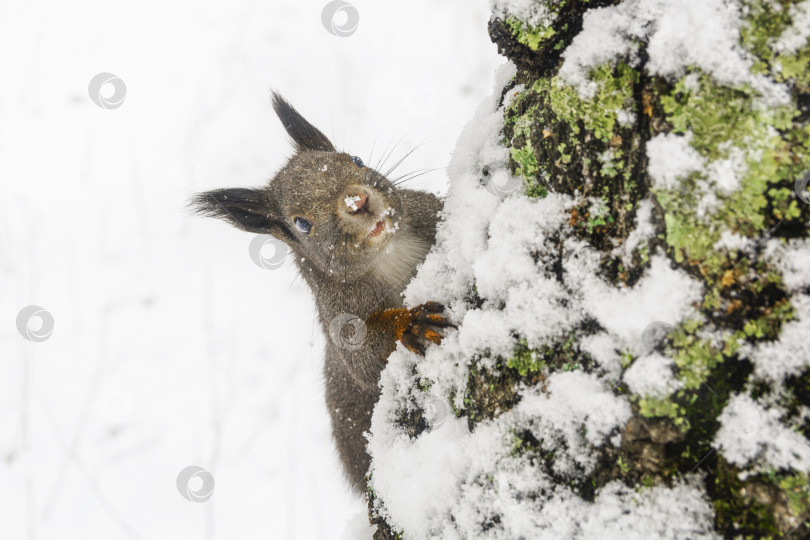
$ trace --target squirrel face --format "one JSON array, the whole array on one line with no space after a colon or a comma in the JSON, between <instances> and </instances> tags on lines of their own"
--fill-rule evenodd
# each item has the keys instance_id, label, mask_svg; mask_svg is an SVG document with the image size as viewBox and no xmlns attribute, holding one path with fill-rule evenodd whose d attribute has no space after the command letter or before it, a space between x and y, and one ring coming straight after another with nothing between
<instances>
[{"instance_id":1,"label":"squirrel face","mask_svg":"<svg viewBox=\"0 0 810 540\"><path fill-rule=\"evenodd\" d=\"M403 205L393 184L379 172L366 166L360 158L338 151L322 133L303 118L283 97L273 92L273 107L295 145L296 152L266 186L258 188L227 188L196 194L190 205L200 214L222 219L241 229L255 233L270 234L286 242L298 260L303 258L325 275L340 280L355 278L373 268L377 259L386 252L403 216Z\"/></svg>"},{"instance_id":2,"label":"squirrel face","mask_svg":"<svg viewBox=\"0 0 810 540\"><path fill-rule=\"evenodd\" d=\"M405 310L401 294L434 243L441 201L430 193L396 188L395 184L354 156L337 151L330 141L278 94L273 94L273 107L295 145L295 153L267 185L257 188L226 188L196 194L190 204L199 214L220 218L241 229L254 233L270 234L286 242L295 256L295 263L314 292L320 321L328 337L324 366L325 398L332 422L332 431L345 471L358 492L363 493L370 460L364 435L370 428L371 414L379 395L379 373L398 341L416 354L424 354L426 342L441 343L439 329L454 325L440 316L443 306L435 301ZM364 333L357 348L345 346L343 338L335 338L347 325L342 316L364 320Z\"/></svg>"}]
</instances>

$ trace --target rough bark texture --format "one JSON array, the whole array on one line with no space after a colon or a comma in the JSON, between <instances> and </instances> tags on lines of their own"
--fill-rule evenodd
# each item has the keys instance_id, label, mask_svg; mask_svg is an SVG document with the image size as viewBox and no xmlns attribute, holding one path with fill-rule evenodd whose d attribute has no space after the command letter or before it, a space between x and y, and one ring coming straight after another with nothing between
<instances>
[{"instance_id":1,"label":"rough bark texture","mask_svg":"<svg viewBox=\"0 0 810 540\"><path fill-rule=\"evenodd\" d=\"M676 267L703 283L704 296L698 308L702 322L681 322L670 329L662 346L674 363L682 387L665 400L630 395L634 415L623 430L621 447L606 447L593 474L575 488L586 500L601 486L618 478L630 486L666 485L687 472L703 471L705 489L714 507L716 532L725 537L809 538L810 496L807 471L773 470L745 475L712 447L720 416L731 395L744 392L756 398L778 390L778 404L788 412L783 419L808 439L810 424L800 411L810 405L810 378L806 371L775 384L752 378L753 364L739 353L745 347L779 340L783 326L794 318L793 297L809 291L788 291L779 269L764 254L766 242L807 237L810 208L794 192L794 183L810 166L810 46L782 56L771 45L790 23L787 7L797 2L748 1L741 46L756 58L755 69L790 88L791 105L765 110L754 107L755 93L749 88L728 88L696 68L689 74L697 85L648 75L644 41L638 43L639 63L618 59L591 70L591 79L599 83L599 90L591 100L582 99L573 88L557 83L562 54L582 27L582 16L587 10L620 2L558 0L544 2L559 14L550 28L533 28L515 18L493 16L488 30L499 51L518 66L517 76L503 91L513 94L506 110L503 139L511 154L510 169L525 181L528 197L543 197L550 192L563 192L583 201L570 215L570 226L601 253L601 272L617 287L634 285L649 266L649 255L660 248ZM659 133L681 133L692 132L691 146L708 159L719 156L726 140L743 149L754 139L768 138L757 167L749 167L740 188L721 202L719 209L703 220L696 215L697 187L688 179L676 190L657 189L648 174L645 144ZM470 428L509 409L517 401L516 384L541 384L545 374L563 369L589 369L593 361L577 346L581 338L601 330L595 321L583 325L559 343L538 351L519 348L494 371L471 369L464 409L455 413L467 417ZM639 200L652 197L655 234L634 249L631 266L609 253L634 229ZM745 251L715 247L724 231L750 239L754 248ZM526 432L520 441L520 451L535 455L539 464L550 457L537 451L536 440ZM402 538L378 518L371 516L380 525L375 538ZM418 415L401 419L417 436L425 424ZM593 196L603 199L605 211L596 216L588 214ZM631 123L619 123L615 111L621 107L634 113ZM704 331L708 326L721 340L706 339ZM625 369L636 360L630 354L624 359ZM614 392L629 395L628 389L619 385Z\"/></svg>"}]
</instances>

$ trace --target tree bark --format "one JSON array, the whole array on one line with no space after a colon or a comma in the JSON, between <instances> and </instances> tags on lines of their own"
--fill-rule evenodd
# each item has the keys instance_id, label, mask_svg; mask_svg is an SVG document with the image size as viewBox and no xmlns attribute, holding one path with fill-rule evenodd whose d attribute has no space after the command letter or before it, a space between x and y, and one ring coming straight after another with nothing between
<instances>
[{"instance_id":1,"label":"tree bark","mask_svg":"<svg viewBox=\"0 0 810 540\"><path fill-rule=\"evenodd\" d=\"M787 102L763 106L762 94L750 85L724 83L695 65L679 76L661 76L648 69L648 51L657 29L640 38L631 36L635 49L589 69L588 80L597 84L594 96L584 98L559 76L567 51L582 29L586 12L622 2L547 0L539 3L555 14L548 26L534 26L508 13L494 12L488 31L498 50L518 67L516 75L503 89L500 103L506 103L502 143L510 150L510 171L524 182L526 197L540 198L559 192L577 199L564 233L586 243L599 253L598 275L617 289L632 288L649 273L652 253L664 254L672 267L702 284L702 296L689 319L649 325L651 346L673 360L678 389L664 398L633 393L620 377L612 392L630 401L633 415L622 430L620 447L601 447L597 466L572 487L586 501L605 484L617 480L635 489L672 484L686 474L703 473L703 486L714 510L714 531L725 537L807 537L810 533L810 488L807 471L760 461L733 462L715 442L732 400L749 399L767 411L780 410L778 422L807 442L810 432L810 374L805 364L774 378L765 376L751 353L773 344L776 357L789 325L810 333L807 317L797 308L809 295L808 281L789 276L774 249L800 249L808 235L810 207L806 189L810 166L810 47L806 44L786 54L775 43L793 22L797 2L744 1L739 46L752 61L752 70L787 89ZM480 422L496 418L520 401L519 385L542 385L549 375L566 369L592 370L593 360L580 344L584 338L606 330L595 320L587 320L555 342L539 349L522 344L493 370L470 370L463 408L455 411L474 431ZM703 165L670 184L656 181L650 168L649 141L682 136ZM703 212L707 190L701 179L711 180L718 160L727 159L737 148L748 157L738 185ZM651 231L624 258L616 253L637 229L641 202L649 201ZM531 433L518 434L521 451L534 456L538 470L549 465ZM371 509L372 518L379 526L376 538L408 538L408 530L397 532ZM417 413L401 419L417 437L424 428L424 419ZM642 355L620 350L625 373ZM559 247L561 268L567 255L561 242Z\"/></svg>"}]
</instances>

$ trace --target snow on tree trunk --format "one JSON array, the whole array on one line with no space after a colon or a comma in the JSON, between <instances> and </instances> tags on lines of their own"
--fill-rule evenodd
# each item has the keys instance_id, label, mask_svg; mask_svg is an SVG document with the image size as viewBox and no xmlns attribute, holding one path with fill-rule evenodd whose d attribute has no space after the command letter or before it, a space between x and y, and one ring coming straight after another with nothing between
<instances>
[{"instance_id":1,"label":"snow on tree trunk","mask_svg":"<svg viewBox=\"0 0 810 540\"><path fill-rule=\"evenodd\" d=\"M436 246L405 293L408 305L434 299L445 303L460 326L421 359L400 348L391 356L381 378L382 396L374 412L370 437L369 509L379 538L626 538L805 537L810 535L810 375L810 193L810 3L785 0L495 0L488 32L509 61L497 74L494 92L463 131L449 168L451 183Z\"/></svg>"}]
</instances>

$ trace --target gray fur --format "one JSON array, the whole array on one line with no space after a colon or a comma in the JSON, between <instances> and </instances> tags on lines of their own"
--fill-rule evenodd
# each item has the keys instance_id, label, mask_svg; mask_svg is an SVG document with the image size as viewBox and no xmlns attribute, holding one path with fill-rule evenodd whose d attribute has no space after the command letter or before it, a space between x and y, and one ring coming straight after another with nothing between
<instances>
[{"instance_id":1,"label":"gray fur","mask_svg":"<svg viewBox=\"0 0 810 540\"><path fill-rule=\"evenodd\" d=\"M315 296L321 327L327 338L324 367L326 402L332 422L332 432L345 473L356 491L364 491L369 462L364 434L369 429L372 410L379 397L378 376L396 345L393 329L367 325L365 341L355 350L338 346L339 340L330 335L330 323L342 313L355 315L364 321L374 312L403 306L401 294L434 243L438 215L442 208L441 200L429 193L397 188L378 171L355 165L348 154L337 152L325 136L305 120L279 94L274 94L274 107L296 147L296 153L265 187L244 189L223 189L197 194L191 204L199 214L223 219L248 232L271 234L287 243L300 273ZM357 213L347 210L345 197L359 193L368 196L368 209ZM386 231L375 239L367 236L387 208ZM314 223L308 236L299 232L293 220L298 215Z\"/></svg>"}]
</instances>

